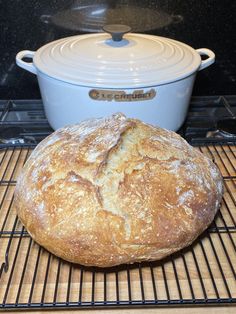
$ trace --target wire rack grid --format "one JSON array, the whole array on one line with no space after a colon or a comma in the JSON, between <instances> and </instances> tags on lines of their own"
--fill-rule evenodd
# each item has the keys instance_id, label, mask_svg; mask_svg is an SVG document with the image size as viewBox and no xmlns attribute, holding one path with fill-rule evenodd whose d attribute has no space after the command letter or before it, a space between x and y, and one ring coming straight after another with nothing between
<instances>
[{"instance_id":1,"label":"wire rack grid","mask_svg":"<svg viewBox=\"0 0 236 314\"><path fill-rule=\"evenodd\" d=\"M225 192L220 211L213 223L203 235L191 246L161 261L156 262L127 265L105 269L90 268L68 263L52 255L34 242L17 218L13 204L14 190L17 178L25 162L33 150L34 146L22 147L9 147L0 151L0 309L65 308L77 308L135 306L178 306L185 305L236 304L236 189L236 146L223 144L218 146L213 144L196 148L211 158L218 165L224 179Z\"/></svg>"}]
</instances>

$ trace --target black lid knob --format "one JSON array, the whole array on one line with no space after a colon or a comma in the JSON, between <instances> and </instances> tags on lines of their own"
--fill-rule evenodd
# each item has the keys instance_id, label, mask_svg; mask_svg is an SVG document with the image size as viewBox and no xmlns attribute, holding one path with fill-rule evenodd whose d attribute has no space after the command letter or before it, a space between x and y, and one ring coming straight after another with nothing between
<instances>
[{"instance_id":1,"label":"black lid knob","mask_svg":"<svg viewBox=\"0 0 236 314\"><path fill-rule=\"evenodd\" d=\"M113 40L116 41L121 41L123 37L123 35L131 31L131 27L126 25L118 24L110 24L112 25L107 25L103 26L103 30L108 33L111 34Z\"/></svg>"}]
</instances>

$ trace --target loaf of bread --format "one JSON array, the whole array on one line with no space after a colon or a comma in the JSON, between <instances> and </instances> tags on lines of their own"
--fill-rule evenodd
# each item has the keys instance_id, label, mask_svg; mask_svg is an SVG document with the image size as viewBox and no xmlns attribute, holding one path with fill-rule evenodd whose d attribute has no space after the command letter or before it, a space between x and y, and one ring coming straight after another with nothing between
<instances>
[{"instance_id":1,"label":"loaf of bread","mask_svg":"<svg viewBox=\"0 0 236 314\"><path fill-rule=\"evenodd\" d=\"M223 190L223 183L221 175L215 164L174 132L151 126L138 120L126 118L123 114L116 114L106 118L88 120L78 124L59 129L42 141L28 159L18 180L15 192L15 204L19 218L34 240L52 253L68 261L85 265L107 267L125 263L158 260L189 245L207 228L214 218L221 201Z\"/></svg>"}]
</instances>

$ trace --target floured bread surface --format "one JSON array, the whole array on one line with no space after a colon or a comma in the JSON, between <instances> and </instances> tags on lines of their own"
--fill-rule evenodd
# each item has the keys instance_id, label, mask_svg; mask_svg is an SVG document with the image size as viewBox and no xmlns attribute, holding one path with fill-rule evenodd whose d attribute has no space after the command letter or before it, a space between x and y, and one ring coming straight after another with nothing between
<instances>
[{"instance_id":1,"label":"floured bread surface","mask_svg":"<svg viewBox=\"0 0 236 314\"><path fill-rule=\"evenodd\" d=\"M33 152L26 163L18 180L15 193L15 205L20 219L34 240L51 252L66 260L84 265L107 267L124 263L130 263L160 259L192 243L212 222L221 201L223 190L222 178L218 169L209 159L192 147L176 133L151 126L134 119L129 119L120 113L107 118L88 120L78 124L59 129L42 141Z\"/></svg>"}]
</instances>

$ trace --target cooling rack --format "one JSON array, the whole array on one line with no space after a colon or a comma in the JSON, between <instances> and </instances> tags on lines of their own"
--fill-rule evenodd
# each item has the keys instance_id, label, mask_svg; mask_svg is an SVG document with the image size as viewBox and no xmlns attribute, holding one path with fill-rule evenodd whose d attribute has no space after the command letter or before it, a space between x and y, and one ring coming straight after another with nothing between
<instances>
[{"instance_id":1,"label":"cooling rack","mask_svg":"<svg viewBox=\"0 0 236 314\"><path fill-rule=\"evenodd\" d=\"M236 146L223 144L196 147L212 159L220 168L224 181L225 192L221 208L214 222L202 236L191 246L164 260L157 262L128 265L106 269L100 269L84 267L68 263L54 256L36 244L31 238L17 218L13 204L13 198L16 181L24 163L33 150L34 146L16 147L9 147L0 151L0 309L67 308L81 308L102 307L165 306L229 304L236 304L236 170Z\"/></svg>"}]
</instances>

